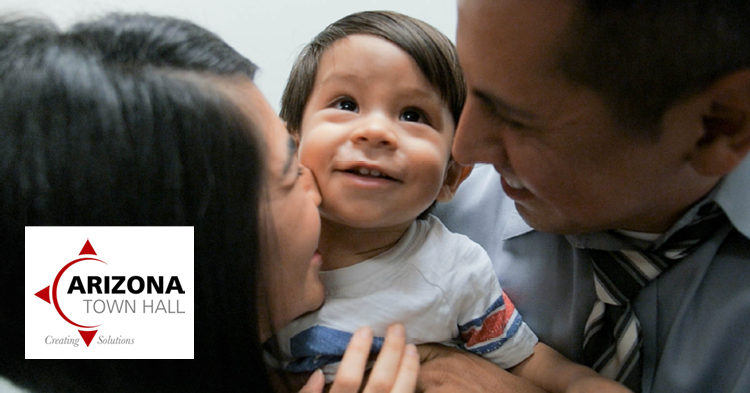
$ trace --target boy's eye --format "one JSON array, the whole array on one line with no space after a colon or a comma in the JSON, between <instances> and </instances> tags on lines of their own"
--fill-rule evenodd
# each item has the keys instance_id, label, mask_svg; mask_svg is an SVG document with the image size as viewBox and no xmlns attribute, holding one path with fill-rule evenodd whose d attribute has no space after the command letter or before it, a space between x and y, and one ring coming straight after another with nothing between
<instances>
[{"instance_id":1,"label":"boy's eye","mask_svg":"<svg viewBox=\"0 0 750 393\"><path fill-rule=\"evenodd\" d=\"M408 122L413 122L426 123L426 118L422 112L413 109L409 109L404 111L400 116L400 120Z\"/></svg>"},{"instance_id":2,"label":"boy's eye","mask_svg":"<svg viewBox=\"0 0 750 393\"><path fill-rule=\"evenodd\" d=\"M357 104L353 101L349 99L341 99L335 104L336 108L341 110L348 111L356 112L358 109Z\"/></svg>"}]
</instances>

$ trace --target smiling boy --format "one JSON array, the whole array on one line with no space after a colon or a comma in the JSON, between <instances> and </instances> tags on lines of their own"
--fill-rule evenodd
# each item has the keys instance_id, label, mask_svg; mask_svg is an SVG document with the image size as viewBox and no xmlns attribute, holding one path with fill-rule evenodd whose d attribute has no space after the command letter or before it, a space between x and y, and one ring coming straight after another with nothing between
<instances>
[{"instance_id":1,"label":"smiling boy","mask_svg":"<svg viewBox=\"0 0 750 393\"><path fill-rule=\"evenodd\" d=\"M320 207L322 226L319 248L324 260L320 275L326 288L326 301L320 310L297 319L279 332L280 346L286 357L284 369L295 372L310 372L322 367L330 381L351 335L359 326L370 325L377 336L383 336L391 323L404 322L407 341L416 344L436 342L458 347L479 355L504 368L514 368L539 385L554 391L566 391L578 378L622 388L587 369L568 362L539 342L499 285L486 252L467 237L449 232L438 219L427 213L433 203L449 201L470 169L453 164L450 153L454 133L465 95L463 79L451 41L428 25L403 15L387 12L365 12L344 17L322 32L303 51L293 69L282 103L282 117L299 143L300 162L314 173L322 198ZM383 339L376 338L373 350L378 351Z\"/></svg>"}]
</instances>

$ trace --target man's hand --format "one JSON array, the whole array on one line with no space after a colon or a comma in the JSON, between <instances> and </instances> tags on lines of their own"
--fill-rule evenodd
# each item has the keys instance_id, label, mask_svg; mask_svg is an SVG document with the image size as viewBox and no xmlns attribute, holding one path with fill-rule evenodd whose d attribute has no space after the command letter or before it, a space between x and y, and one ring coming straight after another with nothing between
<instances>
[{"instance_id":1,"label":"man's hand","mask_svg":"<svg viewBox=\"0 0 750 393\"><path fill-rule=\"evenodd\" d=\"M533 384L504 370L492 363L480 357L467 352L437 344L426 344L418 346L418 349L422 363L418 379L417 392L439 393L470 392L484 393L489 392L532 392L537 393L545 391Z\"/></svg>"}]
</instances>

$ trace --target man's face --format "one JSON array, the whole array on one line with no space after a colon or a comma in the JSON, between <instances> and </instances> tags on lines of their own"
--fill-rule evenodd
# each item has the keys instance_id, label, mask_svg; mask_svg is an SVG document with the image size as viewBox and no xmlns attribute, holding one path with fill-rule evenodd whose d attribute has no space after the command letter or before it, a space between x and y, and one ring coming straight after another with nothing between
<instances>
[{"instance_id":1,"label":"man's face","mask_svg":"<svg viewBox=\"0 0 750 393\"><path fill-rule=\"evenodd\" d=\"M668 228L685 208L709 188L689 164L689 154L700 129L678 119L669 121L658 141L635 137L617 125L604 100L596 92L568 81L559 70L557 61L574 7L573 1L547 0L460 0L457 42L459 57L467 78L469 94L456 134L452 155L462 164L481 162L491 163L501 175L503 188L527 223L539 230L562 233L578 233L615 228L658 233Z\"/></svg>"}]
</instances>

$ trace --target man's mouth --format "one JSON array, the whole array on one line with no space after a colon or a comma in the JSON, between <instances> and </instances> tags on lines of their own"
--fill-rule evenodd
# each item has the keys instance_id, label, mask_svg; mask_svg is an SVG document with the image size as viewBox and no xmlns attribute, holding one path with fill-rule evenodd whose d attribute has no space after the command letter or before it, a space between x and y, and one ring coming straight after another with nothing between
<instances>
[{"instance_id":1,"label":"man's mouth","mask_svg":"<svg viewBox=\"0 0 750 393\"><path fill-rule=\"evenodd\" d=\"M507 185L514 189L523 189L525 188L521 182L519 181L507 178L504 178L505 181Z\"/></svg>"}]
</instances>

